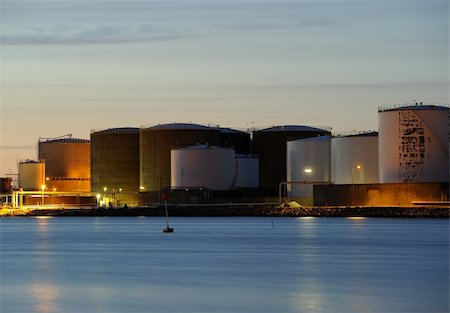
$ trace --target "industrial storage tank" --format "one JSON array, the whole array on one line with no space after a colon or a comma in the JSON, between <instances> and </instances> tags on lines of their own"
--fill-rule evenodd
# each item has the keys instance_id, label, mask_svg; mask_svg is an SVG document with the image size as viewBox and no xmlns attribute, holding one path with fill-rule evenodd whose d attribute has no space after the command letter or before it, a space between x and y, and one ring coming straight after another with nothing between
<instances>
[{"instance_id":1,"label":"industrial storage tank","mask_svg":"<svg viewBox=\"0 0 450 313\"><path fill-rule=\"evenodd\" d=\"M379 108L379 179L381 183L412 182L449 182L449 146L448 142L449 122L449 108L441 105L433 105L416 104L407 106L391 106Z\"/></svg>"},{"instance_id":2,"label":"industrial storage tank","mask_svg":"<svg viewBox=\"0 0 450 313\"><path fill-rule=\"evenodd\" d=\"M23 188L23 190L28 191L34 191L41 190L42 186L46 184L45 177L45 164L46 163L28 160L27 161L19 162L18 167L18 172L19 188Z\"/></svg>"},{"instance_id":3,"label":"industrial storage tank","mask_svg":"<svg viewBox=\"0 0 450 313\"><path fill-rule=\"evenodd\" d=\"M253 132L253 153L259 155L259 164L260 188L269 189L277 193L279 184L286 181L286 142L292 140L328 135L331 135L331 129L323 129L314 127L304 126L286 125L288 126L276 126L260 130Z\"/></svg>"},{"instance_id":4,"label":"industrial storage tank","mask_svg":"<svg viewBox=\"0 0 450 313\"><path fill-rule=\"evenodd\" d=\"M208 144L212 146L220 146L221 142L221 137L220 132L217 127L211 127L194 124L175 123L169 124L158 125L151 127L142 127L140 130L140 187L142 191L157 191L171 185L171 149L183 148L199 144Z\"/></svg>"},{"instance_id":5,"label":"industrial storage tank","mask_svg":"<svg viewBox=\"0 0 450 313\"><path fill-rule=\"evenodd\" d=\"M237 173L236 169L235 150L206 145L198 145L180 149L175 149L171 150L171 188L203 188L215 190L229 190L233 188L236 178Z\"/></svg>"},{"instance_id":6,"label":"industrial storage tank","mask_svg":"<svg viewBox=\"0 0 450 313\"><path fill-rule=\"evenodd\" d=\"M59 191L72 192L90 192L90 144L89 140L72 138L69 136L68 138L46 139L40 139L38 145L38 151L39 159L45 162L45 169L46 183L49 187Z\"/></svg>"},{"instance_id":7,"label":"industrial storage tank","mask_svg":"<svg viewBox=\"0 0 450 313\"><path fill-rule=\"evenodd\" d=\"M234 188L259 188L259 158L251 155L236 155L237 176Z\"/></svg>"},{"instance_id":8,"label":"industrial storage tank","mask_svg":"<svg viewBox=\"0 0 450 313\"><path fill-rule=\"evenodd\" d=\"M334 184L371 184L378 183L378 132L362 132L358 134L345 135L333 137L331 142L332 160L332 180Z\"/></svg>"},{"instance_id":9,"label":"industrial storage tank","mask_svg":"<svg viewBox=\"0 0 450 313\"><path fill-rule=\"evenodd\" d=\"M228 128L219 128L221 140L221 147L234 149L236 154L241 154L246 155L250 154L251 150L251 140L249 132L241 131L236 129Z\"/></svg>"},{"instance_id":10,"label":"industrial storage tank","mask_svg":"<svg viewBox=\"0 0 450 313\"><path fill-rule=\"evenodd\" d=\"M124 193L139 192L139 128L123 127L125 128L116 128L94 131L92 131L90 136L91 162L91 191L98 193L103 192L105 187L110 192Z\"/></svg>"},{"instance_id":11,"label":"industrial storage tank","mask_svg":"<svg viewBox=\"0 0 450 313\"><path fill-rule=\"evenodd\" d=\"M330 161L331 153L331 136L322 136L318 137L296 140L287 142L287 190L290 198L310 198L310 201L303 204L311 204L313 194L312 193L314 184L323 184L331 182L331 165Z\"/></svg>"}]
</instances>

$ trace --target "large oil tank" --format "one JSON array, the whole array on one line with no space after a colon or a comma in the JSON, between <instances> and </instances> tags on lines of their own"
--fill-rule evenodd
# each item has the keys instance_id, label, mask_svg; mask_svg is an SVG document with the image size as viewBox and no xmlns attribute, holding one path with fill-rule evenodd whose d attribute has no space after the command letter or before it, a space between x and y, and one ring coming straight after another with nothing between
<instances>
[{"instance_id":1,"label":"large oil tank","mask_svg":"<svg viewBox=\"0 0 450 313\"><path fill-rule=\"evenodd\" d=\"M251 142L250 133L248 132L230 128L219 128L221 139L221 147L234 149L236 154L248 155L251 151Z\"/></svg>"},{"instance_id":2,"label":"large oil tank","mask_svg":"<svg viewBox=\"0 0 450 313\"><path fill-rule=\"evenodd\" d=\"M332 180L334 184L363 184L369 184L378 183L378 132L366 132L357 134L333 137L332 140Z\"/></svg>"},{"instance_id":3,"label":"large oil tank","mask_svg":"<svg viewBox=\"0 0 450 313\"><path fill-rule=\"evenodd\" d=\"M234 188L259 188L259 158L251 155L236 155L237 176Z\"/></svg>"},{"instance_id":4,"label":"large oil tank","mask_svg":"<svg viewBox=\"0 0 450 313\"><path fill-rule=\"evenodd\" d=\"M175 149L171 150L171 188L187 187L192 188L204 188L216 190L228 190L232 189L235 183L237 173L235 155L234 149L223 148L206 145L199 145L180 149Z\"/></svg>"},{"instance_id":5,"label":"large oil tank","mask_svg":"<svg viewBox=\"0 0 450 313\"><path fill-rule=\"evenodd\" d=\"M173 124L164 124L146 128L142 127L140 130L140 189L146 191L156 191L171 185L171 149L183 148L199 144L208 144L212 146L220 146L221 142L221 137L220 132L217 127L210 127L194 124L175 123Z\"/></svg>"},{"instance_id":6,"label":"large oil tank","mask_svg":"<svg viewBox=\"0 0 450 313\"><path fill-rule=\"evenodd\" d=\"M116 128L94 131L91 132L90 140L91 156L91 192L103 192L105 186L110 191L121 192L125 193L130 192L139 192L139 128L123 127L125 128Z\"/></svg>"},{"instance_id":7,"label":"large oil tank","mask_svg":"<svg viewBox=\"0 0 450 313\"><path fill-rule=\"evenodd\" d=\"M19 174L18 172L19 187L26 191L34 191L41 190L41 186L46 184L45 177L45 163L41 162L27 160L18 164Z\"/></svg>"},{"instance_id":8,"label":"large oil tank","mask_svg":"<svg viewBox=\"0 0 450 313\"><path fill-rule=\"evenodd\" d=\"M90 144L89 140L83 139L70 138L50 139L44 140L40 139L38 145L38 151L39 159L45 161L45 170L46 182L50 187L59 191L74 192L90 192Z\"/></svg>"},{"instance_id":9,"label":"large oil tank","mask_svg":"<svg viewBox=\"0 0 450 313\"><path fill-rule=\"evenodd\" d=\"M414 104L416 105L381 107L379 109L379 179L381 183L412 182L449 182L449 147L448 140L449 108L441 105L432 105Z\"/></svg>"},{"instance_id":10,"label":"large oil tank","mask_svg":"<svg viewBox=\"0 0 450 313\"><path fill-rule=\"evenodd\" d=\"M308 197L312 198L313 183L321 184L328 183L331 181L331 166L330 162L331 152L331 135L317 137L297 140L287 142L287 189L290 197Z\"/></svg>"},{"instance_id":11,"label":"large oil tank","mask_svg":"<svg viewBox=\"0 0 450 313\"><path fill-rule=\"evenodd\" d=\"M290 125L286 126L276 126L260 130L253 132L253 153L259 155L259 165L260 187L266 189L270 189L274 191L278 191L279 183L286 181L286 142L292 140L328 135L331 134L330 129L323 129L306 126L295 126Z\"/></svg>"}]
</instances>

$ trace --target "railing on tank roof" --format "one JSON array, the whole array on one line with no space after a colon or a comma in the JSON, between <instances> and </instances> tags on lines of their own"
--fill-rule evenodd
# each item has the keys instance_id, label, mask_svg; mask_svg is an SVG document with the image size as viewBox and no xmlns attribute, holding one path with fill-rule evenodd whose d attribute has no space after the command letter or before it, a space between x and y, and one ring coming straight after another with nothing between
<instances>
[{"instance_id":1,"label":"railing on tank roof","mask_svg":"<svg viewBox=\"0 0 450 313\"><path fill-rule=\"evenodd\" d=\"M439 107L450 108L449 104L447 103L429 103L417 102L413 101L412 103L398 104L387 105L379 106L378 108L378 112L381 112L405 108L405 109L413 107L425 107L423 108L432 107Z\"/></svg>"},{"instance_id":2,"label":"railing on tank roof","mask_svg":"<svg viewBox=\"0 0 450 313\"><path fill-rule=\"evenodd\" d=\"M135 127L119 127L115 128L105 128L91 129L91 134L102 132L106 132L108 131L118 133L130 133L139 132L139 128Z\"/></svg>"},{"instance_id":3,"label":"railing on tank roof","mask_svg":"<svg viewBox=\"0 0 450 313\"><path fill-rule=\"evenodd\" d=\"M250 128L249 131L254 132L266 130L275 129L281 129L279 130L288 129L294 127L303 127L308 128L321 130L330 132L332 131L332 127L320 125L301 125L291 124L289 125L281 125L263 126L259 126Z\"/></svg>"},{"instance_id":4,"label":"railing on tank roof","mask_svg":"<svg viewBox=\"0 0 450 313\"><path fill-rule=\"evenodd\" d=\"M332 134L334 138L335 137L345 137L356 136L360 136L369 135L374 136L379 133L378 132L374 130L360 131L352 130L354 131L342 132L337 132Z\"/></svg>"}]
</instances>

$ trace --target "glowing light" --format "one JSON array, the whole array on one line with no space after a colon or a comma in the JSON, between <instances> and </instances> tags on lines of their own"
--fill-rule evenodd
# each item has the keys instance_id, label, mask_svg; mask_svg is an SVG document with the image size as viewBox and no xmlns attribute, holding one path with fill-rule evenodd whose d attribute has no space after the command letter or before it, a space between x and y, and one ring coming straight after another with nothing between
<instances>
[{"instance_id":1,"label":"glowing light","mask_svg":"<svg viewBox=\"0 0 450 313\"><path fill-rule=\"evenodd\" d=\"M347 217L347 219L354 220L363 220L367 218L365 217L361 217L356 216L352 217Z\"/></svg>"},{"instance_id":2,"label":"glowing light","mask_svg":"<svg viewBox=\"0 0 450 313\"><path fill-rule=\"evenodd\" d=\"M40 219L50 219L53 217L51 216L36 216L33 218Z\"/></svg>"},{"instance_id":3,"label":"glowing light","mask_svg":"<svg viewBox=\"0 0 450 313\"><path fill-rule=\"evenodd\" d=\"M104 192L106 192L107 191L107 187L103 187Z\"/></svg>"},{"instance_id":4,"label":"glowing light","mask_svg":"<svg viewBox=\"0 0 450 313\"><path fill-rule=\"evenodd\" d=\"M304 171L305 173L309 173L308 174L313 172L311 168L305 168Z\"/></svg>"},{"instance_id":5,"label":"glowing light","mask_svg":"<svg viewBox=\"0 0 450 313\"><path fill-rule=\"evenodd\" d=\"M49 181L49 177L46 177L46 181Z\"/></svg>"},{"instance_id":6,"label":"glowing light","mask_svg":"<svg viewBox=\"0 0 450 313\"><path fill-rule=\"evenodd\" d=\"M101 196L102 195L98 194L96 196L97 200L99 200Z\"/></svg>"},{"instance_id":7,"label":"glowing light","mask_svg":"<svg viewBox=\"0 0 450 313\"><path fill-rule=\"evenodd\" d=\"M144 190L145 188L142 186L139 187L140 190Z\"/></svg>"},{"instance_id":8,"label":"glowing light","mask_svg":"<svg viewBox=\"0 0 450 313\"><path fill-rule=\"evenodd\" d=\"M42 191L45 190L46 186L47 185L43 184L42 183L41 188Z\"/></svg>"}]
</instances>

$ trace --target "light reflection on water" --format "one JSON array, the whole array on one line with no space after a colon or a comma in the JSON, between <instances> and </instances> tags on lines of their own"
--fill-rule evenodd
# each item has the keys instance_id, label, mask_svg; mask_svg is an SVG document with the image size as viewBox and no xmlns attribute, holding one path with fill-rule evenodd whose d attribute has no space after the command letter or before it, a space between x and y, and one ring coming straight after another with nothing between
<instances>
[{"instance_id":1,"label":"light reflection on water","mask_svg":"<svg viewBox=\"0 0 450 313\"><path fill-rule=\"evenodd\" d=\"M95 218L7 219L0 220L1 260L0 312L72 313L85 312L325 312L448 312L449 254L448 250L449 230L448 220L432 219L274 218L274 227L270 218L171 218L176 233L163 235L164 218Z\"/></svg>"}]
</instances>

